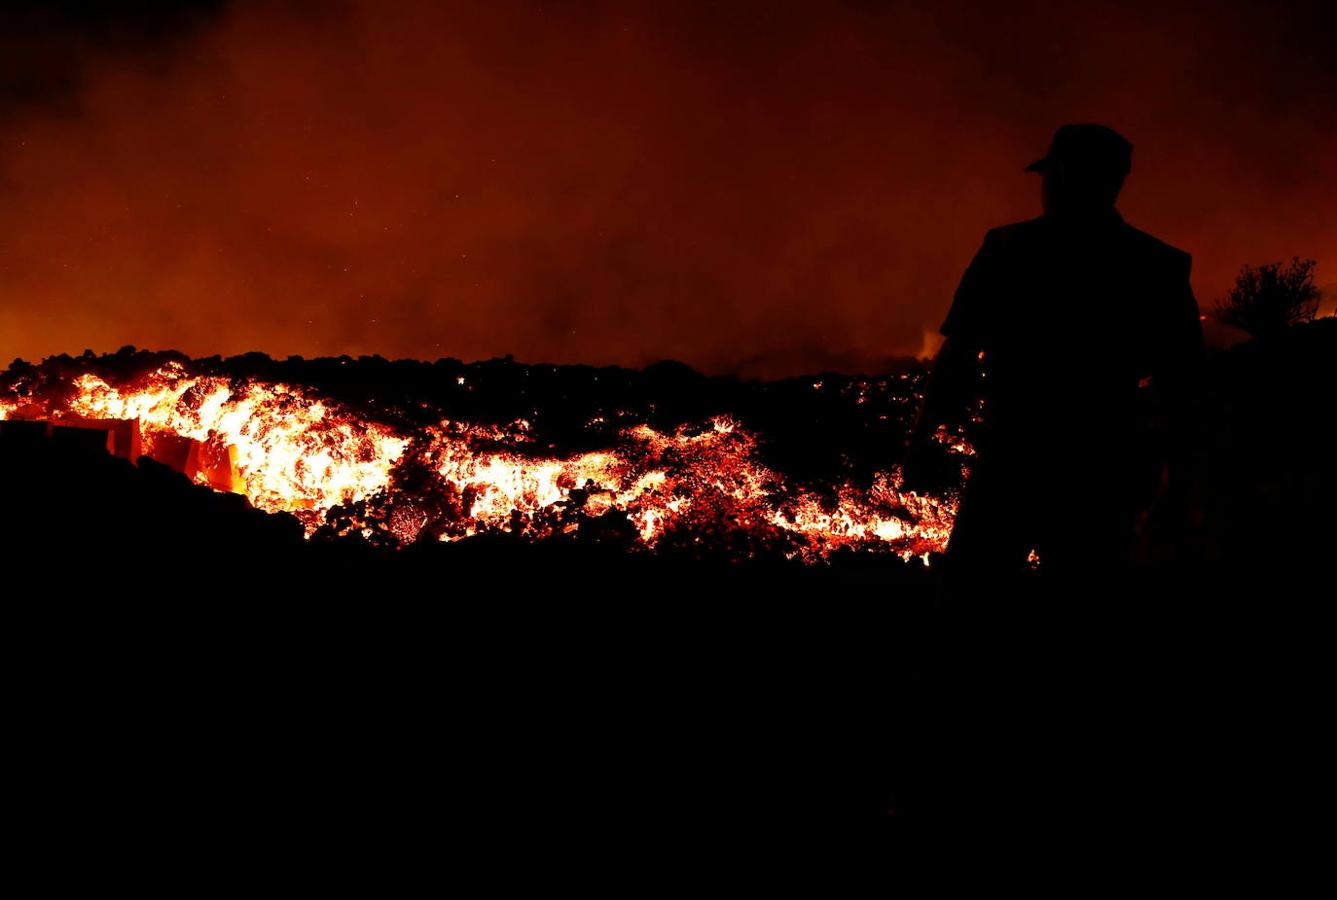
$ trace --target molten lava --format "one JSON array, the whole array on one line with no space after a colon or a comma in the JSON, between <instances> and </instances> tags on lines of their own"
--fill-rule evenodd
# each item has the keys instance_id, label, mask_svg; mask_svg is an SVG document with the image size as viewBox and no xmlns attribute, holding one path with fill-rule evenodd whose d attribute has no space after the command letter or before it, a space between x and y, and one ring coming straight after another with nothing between
<instances>
[{"instance_id":1,"label":"molten lava","mask_svg":"<svg viewBox=\"0 0 1337 900\"><path fill-rule=\"evenodd\" d=\"M538 539L611 515L628 524L629 548L651 550L666 540L717 541L743 533L788 556L814 563L841 546L925 559L945 546L955 512L955 500L901 492L898 466L887 467L866 483L843 483L825 491L794 484L759 460L756 437L729 416L720 415L666 432L642 424L620 429L612 447L560 456L535 452L525 419L492 426L443 418L430 427L415 429L373 420L303 386L205 374L175 360L124 381L86 371L68 378L55 389L0 392L0 418L126 420L138 423L144 455L166 462L183 438L200 444L233 469L228 483L261 510L294 514L309 534L354 534L386 544L403 545L422 539L453 540L488 531L513 531ZM971 452L958 438L940 437L960 454ZM217 488L219 481L196 470L194 480Z\"/></svg>"}]
</instances>

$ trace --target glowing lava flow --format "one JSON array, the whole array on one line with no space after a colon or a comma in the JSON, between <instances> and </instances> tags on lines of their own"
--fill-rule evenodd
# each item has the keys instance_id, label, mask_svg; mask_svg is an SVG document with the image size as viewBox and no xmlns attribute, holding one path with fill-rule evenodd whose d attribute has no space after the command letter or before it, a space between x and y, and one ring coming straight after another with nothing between
<instances>
[{"instance_id":1,"label":"glowing lava flow","mask_svg":"<svg viewBox=\"0 0 1337 900\"><path fill-rule=\"evenodd\" d=\"M235 465L251 504L268 511L314 510L322 514L337 503L358 500L387 485L390 471L408 443L383 426L357 421L287 385L246 384L236 389L225 378L188 376L182 367L173 365L160 370L144 388L128 392L117 390L93 374L78 377L68 411L91 419L130 419L139 421L147 455L154 456L154 439L164 433L235 448Z\"/></svg>"},{"instance_id":2,"label":"glowing lava flow","mask_svg":"<svg viewBox=\"0 0 1337 900\"><path fill-rule=\"evenodd\" d=\"M402 545L424 537L447 541L487 531L518 531L535 538L573 530L612 511L626 518L630 540L644 550L668 540L712 541L740 533L788 556L815 561L844 545L923 558L945 546L955 511L955 501L900 492L895 468L879 473L869 485L843 484L824 492L788 484L784 476L759 462L755 437L725 416L665 433L644 425L623 429L610 449L563 456L538 456L524 450L526 421L499 428L446 420L410 435L360 416L299 386L194 374L175 361L116 387L97 375L84 372L52 396L0 400L0 418L137 420L145 455L161 459L170 440L185 438L222 451L234 470L233 485L261 510L295 513L312 535L321 527Z\"/></svg>"}]
</instances>

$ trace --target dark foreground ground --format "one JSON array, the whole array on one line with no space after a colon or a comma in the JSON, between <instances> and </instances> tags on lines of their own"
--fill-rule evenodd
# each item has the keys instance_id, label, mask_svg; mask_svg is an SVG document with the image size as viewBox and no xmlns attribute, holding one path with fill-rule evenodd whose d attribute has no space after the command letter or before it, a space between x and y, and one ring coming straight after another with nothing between
<instances>
[{"instance_id":1,"label":"dark foreground ground","mask_svg":"<svg viewBox=\"0 0 1337 900\"><path fill-rule=\"evenodd\" d=\"M7 729L10 812L37 853L74 845L106 867L167 858L202 867L274 857L326 873L371 865L371 885L418 868L489 872L500 882L531 886L555 878L593 885L693 884L727 863L736 886L811 872L900 883L908 871L939 861L942 877L963 875L981 850L1018 847L1020 867L1096 859L1089 873L1164 863L1222 866L1263 850L1317 860L1331 803L1331 611L1312 587L1275 581L1264 596L1221 593L1221 581L1167 582L1118 603L1037 605L1020 596L975 609L942 609L917 574L663 571L518 549L476 566L379 579L329 579L315 573L238 566L222 576L187 578L145 568L81 572L78 564L34 566L9 595L10 684Z\"/></svg>"},{"instance_id":2,"label":"dark foreground ground","mask_svg":"<svg viewBox=\"0 0 1337 900\"><path fill-rule=\"evenodd\" d=\"M100 872L155 871L168 883L255 883L252 867L270 860L319 878L378 887L426 873L440 885L486 880L491 894L544 885L639 894L651 886L747 888L814 872L827 889L857 876L891 887L928 868L939 880L993 872L986 850L1003 848L1010 868L1039 877L1076 863L1092 885L1172 866L1182 879L1259 869L1273 883L1322 857L1332 799L1332 476L1321 384L1281 405L1260 375L1272 358L1220 400L1235 412L1215 425L1229 439L1209 446L1201 552L1154 555L1123 585L1098 572L1087 585L1052 586L1037 578L1010 593L944 604L929 569L882 557L836 558L830 567L632 558L577 539L539 546L491 538L385 556L352 546L304 543L290 520L257 514L237 498L193 488L164 467L83 456L80 448L3 446L6 584L8 805L20 852ZM1234 471L1233 493L1212 486Z\"/></svg>"}]
</instances>

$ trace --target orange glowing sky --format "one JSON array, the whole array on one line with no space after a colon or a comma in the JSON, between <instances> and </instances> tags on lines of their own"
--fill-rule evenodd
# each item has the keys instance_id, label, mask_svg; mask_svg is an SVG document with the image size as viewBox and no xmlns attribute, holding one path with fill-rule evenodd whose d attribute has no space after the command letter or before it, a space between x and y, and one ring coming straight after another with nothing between
<instances>
[{"instance_id":1,"label":"orange glowing sky","mask_svg":"<svg viewBox=\"0 0 1337 900\"><path fill-rule=\"evenodd\" d=\"M349 3L219 3L158 28L29 14L6 23L0 79L0 360L133 345L194 353L357 354L636 365L673 357L707 372L779 375L826 369L877 371L892 358L927 352L955 285L987 227L1039 214L1039 183L1020 169L1041 154L1061 121L1105 121L1127 134L1137 149L1120 208L1129 221L1195 254L1194 285L1206 312L1242 264L1316 257L1320 284L1337 281L1337 69L1322 3L1089 4L1059 12L1050 4L1014 3L987 13L959 3Z\"/></svg>"}]
</instances>

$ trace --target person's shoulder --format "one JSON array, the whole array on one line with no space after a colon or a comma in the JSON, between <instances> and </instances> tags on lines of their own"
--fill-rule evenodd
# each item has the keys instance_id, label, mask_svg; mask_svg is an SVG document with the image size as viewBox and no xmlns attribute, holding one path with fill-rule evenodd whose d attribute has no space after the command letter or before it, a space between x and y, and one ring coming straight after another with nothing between
<instances>
[{"instance_id":1,"label":"person's shoulder","mask_svg":"<svg viewBox=\"0 0 1337 900\"><path fill-rule=\"evenodd\" d=\"M1129 242L1141 253L1150 258L1160 261L1169 266L1184 267L1190 265L1192 257L1189 252L1170 244L1151 234L1124 222L1123 228Z\"/></svg>"},{"instance_id":2,"label":"person's shoulder","mask_svg":"<svg viewBox=\"0 0 1337 900\"><path fill-rule=\"evenodd\" d=\"M986 240L1005 242L1034 237L1043 233L1045 225L1044 217L1036 217L1030 219L1022 220L1004 224L990 228L986 233Z\"/></svg>"},{"instance_id":3,"label":"person's shoulder","mask_svg":"<svg viewBox=\"0 0 1337 900\"><path fill-rule=\"evenodd\" d=\"M1042 238L1045 230L1045 223L1042 217L1035 218L1008 223L993 227L986 231L983 243L984 247L1003 252L1031 243Z\"/></svg>"}]
</instances>

